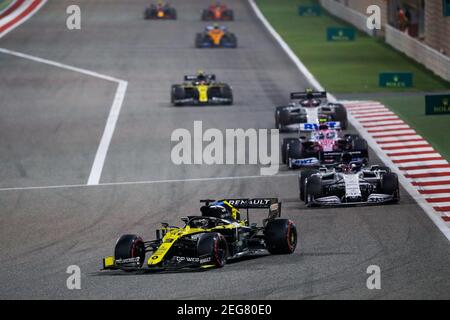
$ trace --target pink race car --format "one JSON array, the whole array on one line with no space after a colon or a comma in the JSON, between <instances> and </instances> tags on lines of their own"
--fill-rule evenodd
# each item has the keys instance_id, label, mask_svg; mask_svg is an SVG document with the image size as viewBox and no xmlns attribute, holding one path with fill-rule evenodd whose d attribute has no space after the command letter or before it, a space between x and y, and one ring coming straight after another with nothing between
<instances>
[{"instance_id":1,"label":"pink race car","mask_svg":"<svg viewBox=\"0 0 450 320\"><path fill-rule=\"evenodd\" d=\"M288 138L284 139L281 152L282 154L282 162L292 169L307 167L331 166L341 162L341 158L343 153L349 154L353 157L353 161L360 162L364 164L368 164L369 155L367 142L358 135L352 134L343 135L339 128L339 124L334 122L330 122L322 125L303 124L300 132L309 131L309 137L301 136L298 138Z\"/></svg>"}]
</instances>

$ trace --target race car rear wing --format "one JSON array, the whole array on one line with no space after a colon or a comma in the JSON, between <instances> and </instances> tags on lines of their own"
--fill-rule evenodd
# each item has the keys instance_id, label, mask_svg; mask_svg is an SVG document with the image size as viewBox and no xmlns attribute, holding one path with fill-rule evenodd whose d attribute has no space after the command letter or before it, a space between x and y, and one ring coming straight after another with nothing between
<instances>
[{"instance_id":1,"label":"race car rear wing","mask_svg":"<svg viewBox=\"0 0 450 320\"><path fill-rule=\"evenodd\" d=\"M247 220L249 223L249 209L269 209L269 212L267 220L271 220L281 216L281 202L279 202L278 198L256 198L252 199L246 198L248 199L222 199L219 201L226 201L230 203L234 207L237 209L246 209L247 216ZM205 203L205 205L209 205L211 203L216 202L216 200L200 200L201 203Z\"/></svg>"},{"instance_id":2,"label":"race car rear wing","mask_svg":"<svg viewBox=\"0 0 450 320\"><path fill-rule=\"evenodd\" d=\"M301 132L322 130L322 128L325 128L329 130L340 130L341 126L340 122L326 122L322 124L312 123L301 123L299 126L299 131Z\"/></svg>"},{"instance_id":3,"label":"race car rear wing","mask_svg":"<svg viewBox=\"0 0 450 320\"><path fill-rule=\"evenodd\" d=\"M301 100L313 98L314 99L322 99L327 98L327 92L325 91L317 91L315 92L295 92L291 93L291 100Z\"/></svg>"},{"instance_id":4,"label":"race car rear wing","mask_svg":"<svg viewBox=\"0 0 450 320\"><path fill-rule=\"evenodd\" d=\"M198 76L196 75L185 75L184 77L184 81L196 81L198 78ZM213 74L208 74L204 75L206 79L210 81L214 81L216 80L216 76Z\"/></svg>"}]
</instances>

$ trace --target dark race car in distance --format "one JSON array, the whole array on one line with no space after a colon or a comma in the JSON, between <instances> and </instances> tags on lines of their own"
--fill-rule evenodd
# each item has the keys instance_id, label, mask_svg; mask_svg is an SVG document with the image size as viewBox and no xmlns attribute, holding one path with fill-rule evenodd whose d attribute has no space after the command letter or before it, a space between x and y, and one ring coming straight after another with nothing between
<instances>
[{"instance_id":1,"label":"dark race car in distance","mask_svg":"<svg viewBox=\"0 0 450 320\"><path fill-rule=\"evenodd\" d=\"M310 207L331 206L371 205L380 204L397 203L400 198L399 184L397 175L391 171L388 167L375 165L365 169L360 163L352 162L350 155L345 155L343 163L333 168L305 169L300 172L299 179L300 199L304 201L306 205Z\"/></svg>"},{"instance_id":2,"label":"dark race car in distance","mask_svg":"<svg viewBox=\"0 0 450 320\"><path fill-rule=\"evenodd\" d=\"M176 20L177 18L177 13L176 9L172 7L169 3L165 3L159 0L157 4L151 4L145 9L144 14L144 18L148 20L152 19L159 20Z\"/></svg>"},{"instance_id":3,"label":"dark race car in distance","mask_svg":"<svg viewBox=\"0 0 450 320\"><path fill-rule=\"evenodd\" d=\"M281 205L276 198L265 198L263 199L229 199L217 201L213 200L203 200L204 205L201 209L201 216L189 216L181 219L184 223L183 227L170 226L166 223L162 224L162 229L156 230L156 240L145 241L139 236L130 234L121 236L115 245L114 256L110 256L103 259L103 270L121 270L130 271L143 269L150 271L167 271L185 269L198 269L221 268L230 260L250 256L255 256L271 254L291 254L295 251L297 244L297 230L295 224L290 220L280 218L281 212ZM255 223L250 223L249 209L267 209L269 213L260 226ZM241 217L241 209L247 211L246 218ZM145 268L144 266L147 252L149 256Z\"/></svg>"},{"instance_id":4,"label":"dark race car in distance","mask_svg":"<svg viewBox=\"0 0 450 320\"><path fill-rule=\"evenodd\" d=\"M234 33L230 32L226 26L220 26L216 24L216 25L206 27L203 32L196 34L195 43L195 48L237 48L237 39Z\"/></svg>"},{"instance_id":5,"label":"dark race car in distance","mask_svg":"<svg viewBox=\"0 0 450 320\"><path fill-rule=\"evenodd\" d=\"M369 158L368 145L366 140L355 134L344 134L339 130L340 126L339 122L328 122L320 125L306 124L301 124L298 138L284 138L281 151L282 155L282 162L288 165L288 169L293 169L307 167L332 166L338 164L342 161L342 155L345 153L352 156L352 161L360 162L364 164L368 164Z\"/></svg>"},{"instance_id":6,"label":"dark race car in distance","mask_svg":"<svg viewBox=\"0 0 450 320\"><path fill-rule=\"evenodd\" d=\"M234 11L218 1L214 4L210 5L208 8L203 10L202 15L202 20L205 21L230 21L234 20Z\"/></svg>"},{"instance_id":7,"label":"dark race car in distance","mask_svg":"<svg viewBox=\"0 0 450 320\"><path fill-rule=\"evenodd\" d=\"M171 92L171 101L174 106L195 105L233 105L233 95L232 88L229 84L218 82L216 80L216 76L212 74L206 74L201 71L196 75L186 75L184 78L184 83L172 85Z\"/></svg>"},{"instance_id":8,"label":"dark race car in distance","mask_svg":"<svg viewBox=\"0 0 450 320\"><path fill-rule=\"evenodd\" d=\"M299 129L301 123L306 123L319 124L319 120L324 119L329 122L339 122L343 130L347 129L348 122L346 109L342 104L329 102L327 99L327 93L318 91L308 90L305 92L297 92L291 93L291 101L288 105L277 107L275 113L275 124L276 128L283 132Z\"/></svg>"}]
</instances>

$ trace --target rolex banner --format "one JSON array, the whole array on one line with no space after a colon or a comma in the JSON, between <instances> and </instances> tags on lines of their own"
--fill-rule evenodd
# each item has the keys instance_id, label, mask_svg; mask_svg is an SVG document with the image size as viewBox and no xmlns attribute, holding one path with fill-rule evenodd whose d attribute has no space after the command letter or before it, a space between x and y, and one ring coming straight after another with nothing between
<instances>
[{"instance_id":1,"label":"rolex banner","mask_svg":"<svg viewBox=\"0 0 450 320\"><path fill-rule=\"evenodd\" d=\"M426 107L426 115L450 114L450 95L427 95L425 99Z\"/></svg>"}]
</instances>

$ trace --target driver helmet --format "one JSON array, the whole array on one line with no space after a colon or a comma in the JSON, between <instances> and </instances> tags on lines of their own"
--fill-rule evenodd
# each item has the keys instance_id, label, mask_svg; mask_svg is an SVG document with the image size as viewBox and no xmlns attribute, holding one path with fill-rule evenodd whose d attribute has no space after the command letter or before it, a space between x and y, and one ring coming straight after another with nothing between
<instances>
[{"instance_id":1,"label":"driver helmet","mask_svg":"<svg viewBox=\"0 0 450 320\"><path fill-rule=\"evenodd\" d=\"M203 206L201 209L202 215L207 216L214 217L222 219L230 219L237 220L241 217L239 211L226 201L225 200L223 201L219 201L209 204L211 205Z\"/></svg>"},{"instance_id":2,"label":"driver helmet","mask_svg":"<svg viewBox=\"0 0 450 320\"><path fill-rule=\"evenodd\" d=\"M342 156L342 163L341 168L342 166L342 171L346 173L351 173L353 170L354 166L352 166L351 162L353 159L352 155L349 153L344 153Z\"/></svg>"},{"instance_id":3,"label":"driver helmet","mask_svg":"<svg viewBox=\"0 0 450 320\"><path fill-rule=\"evenodd\" d=\"M209 205L201 207L201 211L203 216L213 217L222 219L231 218L231 214L229 212L222 203L214 203Z\"/></svg>"},{"instance_id":4,"label":"driver helmet","mask_svg":"<svg viewBox=\"0 0 450 320\"><path fill-rule=\"evenodd\" d=\"M314 93L313 89L309 88L306 90L307 98L309 100L314 98L313 91Z\"/></svg>"},{"instance_id":5,"label":"driver helmet","mask_svg":"<svg viewBox=\"0 0 450 320\"><path fill-rule=\"evenodd\" d=\"M197 81L201 83L205 83L207 80L207 78L203 70L199 70L197 73Z\"/></svg>"}]
</instances>

